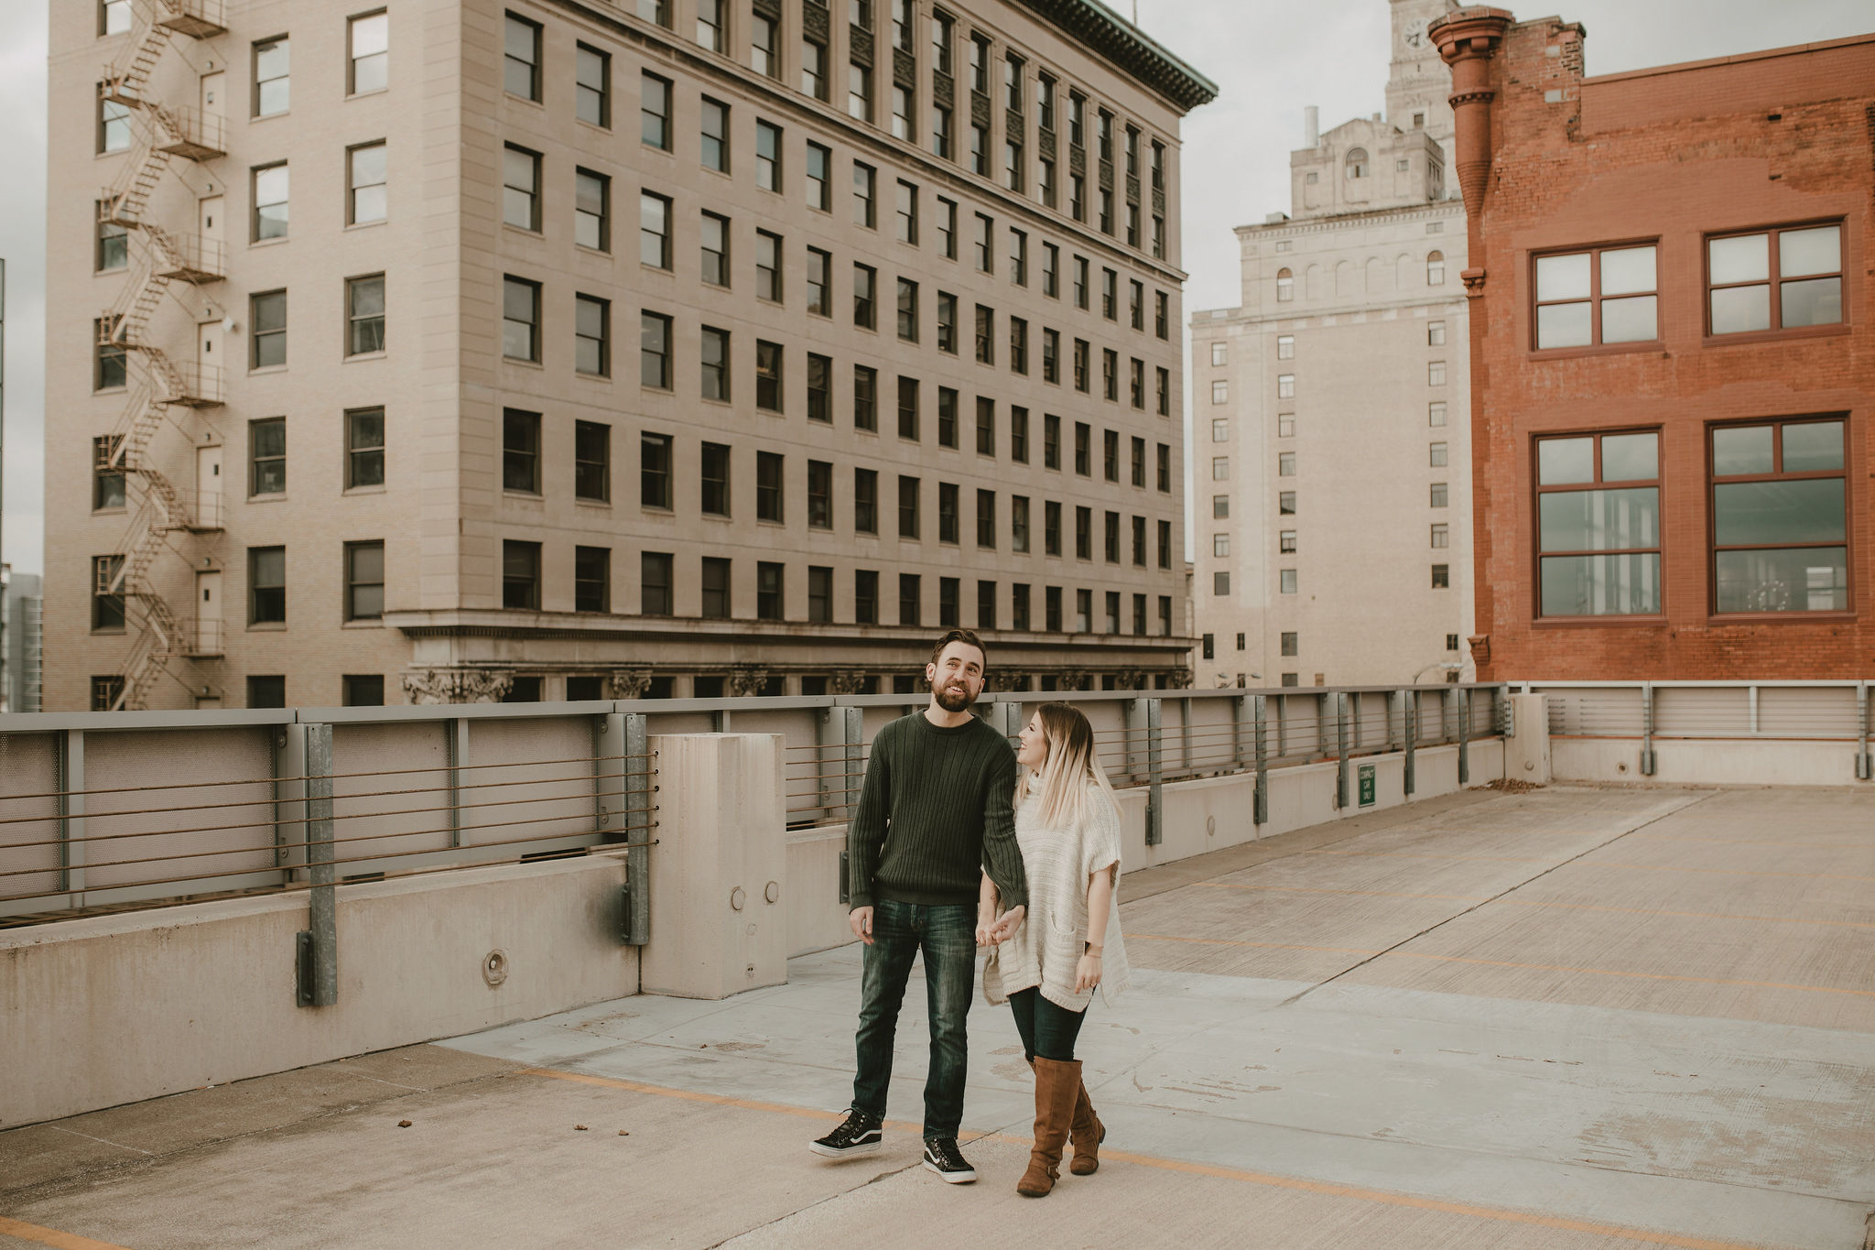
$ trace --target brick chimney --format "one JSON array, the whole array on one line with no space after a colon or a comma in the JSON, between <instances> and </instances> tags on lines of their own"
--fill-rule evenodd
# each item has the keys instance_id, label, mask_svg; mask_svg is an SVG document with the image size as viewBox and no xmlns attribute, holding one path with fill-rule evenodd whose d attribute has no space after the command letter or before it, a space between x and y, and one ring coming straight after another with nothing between
<instances>
[{"instance_id":1,"label":"brick chimney","mask_svg":"<svg viewBox=\"0 0 1875 1250\"><path fill-rule=\"evenodd\" d=\"M1490 83L1489 63L1514 18L1510 11L1476 5L1455 10L1433 22L1427 32L1452 70L1454 91L1449 99L1455 114L1455 166L1466 209L1471 234L1475 240L1492 160L1490 105L1496 94ZM1479 297L1484 274L1481 267L1462 274L1470 297ZM1483 257L1476 249L1469 252L1475 266Z\"/></svg>"}]
</instances>

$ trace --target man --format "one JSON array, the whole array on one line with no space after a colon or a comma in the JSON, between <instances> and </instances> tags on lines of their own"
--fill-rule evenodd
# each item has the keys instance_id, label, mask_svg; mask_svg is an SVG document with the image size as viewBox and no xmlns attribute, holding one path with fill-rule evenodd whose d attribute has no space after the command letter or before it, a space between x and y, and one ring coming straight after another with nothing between
<instances>
[{"instance_id":1,"label":"man","mask_svg":"<svg viewBox=\"0 0 1875 1250\"><path fill-rule=\"evenodd\" d=\"M967 1063L966 1015L974 995L976 908L981 874L987 870L1007 910L992 932L997 942L1013 935L1026 910L1026 885L1011 807L1017 762L1004 736L969 712L984 683L985 650L974 633L956 628L939 639L924 673L932 691L928 708L885 725L874 739L860 802L848 833L852 932L864 943L861 1011L856 1039L857 1069L851 1111L840 1126L811 1145L816 1154L836 1158L876 1153L881 1146L897 1021L914 956L923 954L929 1016L930 1056L925 1092L924 1165L950 1183L971 1183L977 1175L958 1148Z\"/></svg>"}]
</instances>

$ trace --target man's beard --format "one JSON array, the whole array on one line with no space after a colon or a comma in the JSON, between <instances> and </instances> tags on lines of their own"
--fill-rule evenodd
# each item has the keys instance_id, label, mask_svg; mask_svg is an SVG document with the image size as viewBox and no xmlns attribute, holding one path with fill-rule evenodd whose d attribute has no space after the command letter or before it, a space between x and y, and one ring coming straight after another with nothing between
<instances>
[{"instance_id":1,"label":"man's beard","mask_svg":"<svg viewBox=\"0 0 1875 1250\"><path fill-rule=\"evenodd\" d=\"M974 696L970 691L968 685L964 684L959 688L954 690L947 686L933 685L933 695L940 708L947 712L956 713L967 709L974 703Z\"/></svg>"}]
</instances>

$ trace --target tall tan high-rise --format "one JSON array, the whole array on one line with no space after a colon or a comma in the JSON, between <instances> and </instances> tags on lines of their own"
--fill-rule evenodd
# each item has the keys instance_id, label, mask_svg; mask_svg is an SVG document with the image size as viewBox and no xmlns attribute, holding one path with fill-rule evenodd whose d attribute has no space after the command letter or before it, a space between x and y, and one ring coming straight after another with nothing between
<instances>
[{"instance_id":1,"label":"tall tan high-rise","mask_svg":"<svg viewBox=\"0 0 1875 1250\"><path fill-rule=\"evenodd\" d=\"M1385 114L1352 120L1318 135L1311 108L1305 147L1290 154L1292 210L1237 229L1243 276L1240 307L1197 313L1193 319L1196 680L1199 685L1398 685L1463 676L1472 621L1469 410L1464 210L1448 168L1453 128L1449 78L1425 30L1452 0L1391 0L1393 54Z\"/></svg>"},{"instance_id":2,"label":"tall tan high-rise","mask_svg":"<svg viewBox=\"0 0 1875 1250\"><path fill-rule=\"evenodd\" d=\"M1178 120L1216 92L1207 80L1102 6L1083 0L951 3L790 0L408 0L353 12L312 0L60 0L52 5L45 707L59 709L833 692L896 688L941 625L983 631L997 682L1016 689L1185 683L1181 423Z\"/></svg>"}]
</instances>

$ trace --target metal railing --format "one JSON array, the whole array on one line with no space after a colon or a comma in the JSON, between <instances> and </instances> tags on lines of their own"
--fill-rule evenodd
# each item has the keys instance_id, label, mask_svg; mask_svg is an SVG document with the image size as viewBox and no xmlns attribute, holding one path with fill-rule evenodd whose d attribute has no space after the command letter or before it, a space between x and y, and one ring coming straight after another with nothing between
<instances>
[{"instance_id":1,"label":"metal railing","mask_svg":"<svg viewBox=\"0 0 1875 1250\"><path fill-rule=\"evenodd\" d=\"M737 732L781 736L788 825L796 829L842 824L858 804L871 737L890 720L926 705L917 694L283 710L0 715L0 925L235 894L303 889L389 875L618 848L641 858L657 828L656 765L646 743L655 734ZM1349 760L1384 751L1405 751L1410 794L1413 750L1442 742L1460 745L1462 782L1468 743L1499 731L1503 688L1440 686L1393 690L1172 691L986 694L978 713L1013 739L1033 704L1057 698L1075 702L1094 725L1098 751L1116 786L1147 791L1149 842L1162 840L1160 787L1184 778L1256 773L1259 823L1267 818L1265 773L1274 767L1333 760L1346 804ZM201 648L203 621L174 622L180 646ZM641 932L648 916L640 893L628 907ZM644 881L642 859L627 876Z\"/></svg>"},{"instance_id":2,"label":"metal railing","mask_svg":"<svg viewBox=\"0 0 1875 1250\"><path fill-rule=\"evenodd\" d=\"M1547 695L1548 728L1552 738L1616 739L1640 742L1642 775L1655 775L1657 740L1745 740L1851 744L1855 753L1855 776L1862 780L1875 779L1875 759L1871 759L1870 681L1821 681L1777 681L1540 682L1516 683L1521 692Z\"/></svg>"}]
</instances>

